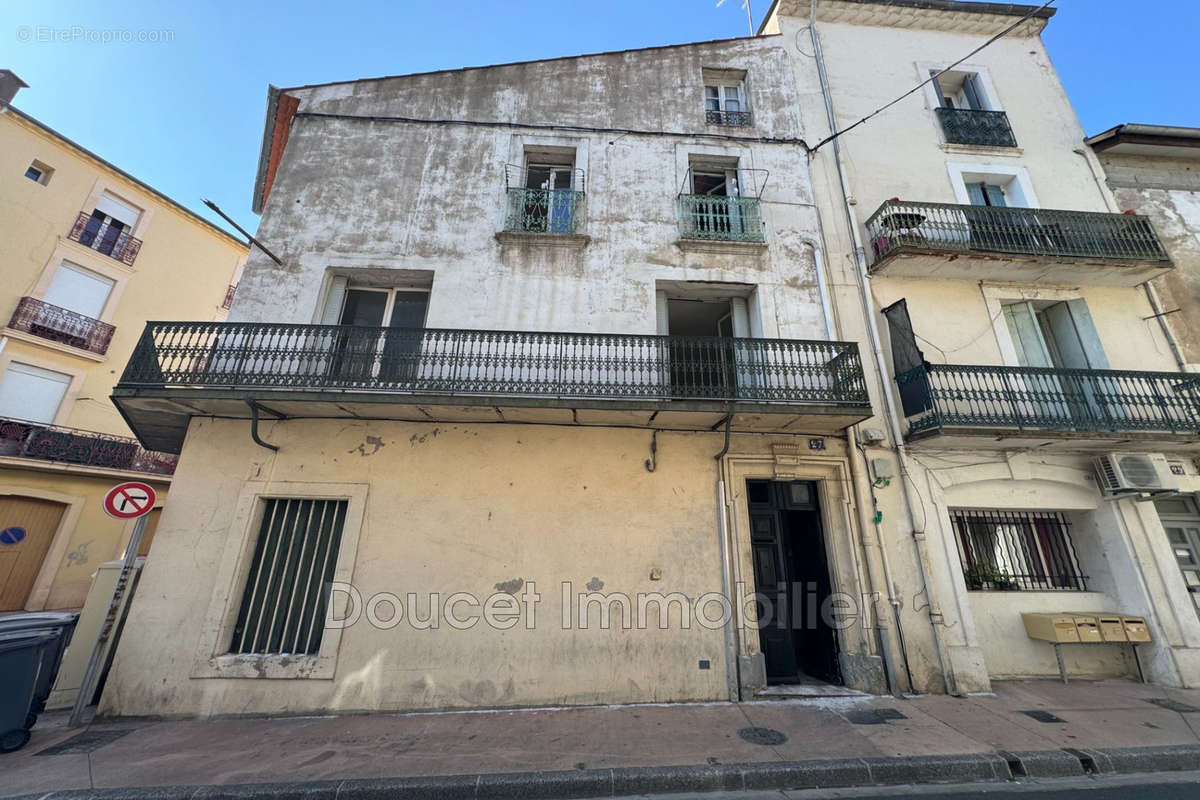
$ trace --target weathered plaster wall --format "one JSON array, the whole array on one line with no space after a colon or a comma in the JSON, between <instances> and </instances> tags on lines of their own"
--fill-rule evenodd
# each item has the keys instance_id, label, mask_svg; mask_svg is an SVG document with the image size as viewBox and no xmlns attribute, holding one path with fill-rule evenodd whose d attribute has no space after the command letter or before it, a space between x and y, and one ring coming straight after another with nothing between
<instances>
[{"instance_id":1,"label":"weathered plaster wall","mask_svg":"<svg viewBox=\"0 0 1200 800\"><path fill-rule=\"evenodd\" d=\"M825 338L811 250L803 241L818 231L803 151L795 145L751 141L756 137L799 138L795 90L777 81L787 57L772 38L603 55L295 90L302 102L258 234L285 261L280 268L258 253L251 258L233 314L235 319L310 322L319 318L328 271L359 276L361 268L432 271L428 327L450 327L645 333L656 332L654 293L658 281L734 282L757 287L751 299L766 337ZM730 253L681 251L676 198L686 181L689 154L739 159L742 168L769 171L763 196L768 248ZM587 246L577 249L538 244L501 244L494 235L504 227L505 201L504 164L522 164L525 146L573 147L577 166L586 168ZM703 118L703 68L744 69L754 123L749 129L706 125ZM302 117L310 112L607 128L605 132L406 123ZM625 130L679 132L668 136L621 133Z\"/></svg>"},{"instance_id":2,"label":"weathered plaster wall","mask_svg":"<svg viewBox=\"0 0 1200 800\"><path fill-rule=\"evenodd\" d=\"M644 469L650 432L505 425L465 425L306 421L263 424L263 436L281 446L276 456L250 442L244 422L196 420L170 503L162 518L126 629L140 632L124 638L105 693L105 708L125 714L258 713L719 699L726 691L722 629L598 630L564 630L561 625L560 584L570 582L576 592L681 592L693 599L721 588L715 507L715 452L721 447L719 434L659 434L657 470ZM531 581L542 596L534 629L495 630L481 624L469 630L413 630L406 624L378 631L364 619L344 631L333 680L195 679L196 643L213 632L204 628L210 597L232 588L214 585L239 491L247 480L369 484L352 581L366 598L375 593L469 592L481 597Z\"/></svg>"}]
</instances>

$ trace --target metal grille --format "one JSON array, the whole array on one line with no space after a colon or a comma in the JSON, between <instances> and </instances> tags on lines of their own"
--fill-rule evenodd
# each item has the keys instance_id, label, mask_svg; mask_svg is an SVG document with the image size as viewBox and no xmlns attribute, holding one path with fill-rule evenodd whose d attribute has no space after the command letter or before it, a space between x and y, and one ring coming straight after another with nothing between
<instances>
[{"instance_id":1,"label":"metal grille","mask_svg":"<svg viewBox=\"0 0 1200 800\"><path fill-rule=\"evenodd\" d=\"M298 325L264 323L149 322L118 387L259 387L309 389L350 389L444 395L512 395L562 398L754 400L867 407L869 403L857 344L844 342L737 338Z\"/></svg>"},{"instance_id":2,"label":"metal grille","mask_svg":"<svg viewBox=\"0 0 1200 800\"><path fill-rule=\"evenodd\" d=\"M507 190L507 210L505 224L505 231L559 234L574 234L582 231L585 214L585 192L568 189L536 189L512 187Z\"/></svg>"},{"instance_id":3,"label":"metal grille","mask_svg":"<svg viewBox=\"0 0 1200 800\"><path fill-rule=\"evenodd\" d=\"M686 194L679 197L680 231L681 238L706 240L760 242L766 241L760 198Z\"/></svg>"},{"instance_id":4,"label":"metal grille","mask_svg":"<svg viewBox=\"0 0 1200 800\"><path fill-rule=\"evenodd\" d=\"M1069 524L1063 513L964 509L952 509L951 513L965 581L969 590L1017 591L1021 590L1086 591L1086 577L1082 574L1069 530Z\"/></svg>"},{"instance_id":5,"label":"metal grille","mask_svg":"<svg viewBox=\"0 0 1200 800\"><path fill-rule=\"evenodd\" d=\"M876 263L900 249L946 252L977 252L1127 261L1169 262L1169 258L1150 219L1139 215L985 206L944 204L889 200L882 205L866 223Z\"/></svg>"},{"instance_id":6,"label":"metal grille","mask_svg":"<svg viewBox=\"0 0 1200 800\"><path fill-rule=\"evenodd\" d=\"M129 266L133 265L142 245L142 241L132 236L126 231L115 228L85 212L79 215L68 236L69 239L113 258Z\"/></svg>"},{"instance_id":7,"label":"metal grille","mask_svg":"<svg viewBox=\"0 0 1200 800\"><path fill-rule=\"evenodd\" d=\"M333 576L347 508L346 500L271 498L264 501L263 515L230 647L230 653L270 655L317 653L321 643L329 592L328 585Z\"/></svg>"},{"instance_id":8,"label":"metal grille","mask_svg":"<svg viewBox=\"0 0 1200 800\"><path fill-rule=\"evenodd\" d=\"M135 439L10 419L0 419L0 456L25 458L89 466L169 475L174 473L177 461L176 455L145 450Z\"/></svg>"},{"instance_id":9,"label":"metal grille","mask_svg":"<svg viewBox=\"0 0 1200 800\"><path fill-rule=\"evenodd\" d=\"M1002 147L1018 147L1006 113L1002 111L992 111L941 107L936 109L947 143Z\"/></svg>"},{"instance_id":10,"label":"metal grille","mask_svg":"<svg viewBox=\"0 0 1200 800\"><path fill-rule=\"evenodd\" d=\"M920 398L909 411L911 434L946 426L1104 432L1137 432L1200 433L1200 376L1184 373L928 364L897 376L902 391Z\"/></svg>"},{"instance_id":11,"label":"metal grille","mask_svg":"<svg viewBox=\"0 0 1200 800\"><path fill-rule=\"evenodd\" d=\"M31 297L21 297L9 323L10 328L26 332L48 340L65 344L102 355L107 351L115 330L114 326Z\"/></svg>"},{"instance_id":12,"label":"metal grille","mask_svg":"<svg viewBox=\"0 0 1200 800\"><path fill-rule=\"evenodd\" d=\"M751 119L750 111L727 111L710 109L706 111L706 122L710 124L733 126L746 126L750 125Z\"/></svg>"}]
</instances>

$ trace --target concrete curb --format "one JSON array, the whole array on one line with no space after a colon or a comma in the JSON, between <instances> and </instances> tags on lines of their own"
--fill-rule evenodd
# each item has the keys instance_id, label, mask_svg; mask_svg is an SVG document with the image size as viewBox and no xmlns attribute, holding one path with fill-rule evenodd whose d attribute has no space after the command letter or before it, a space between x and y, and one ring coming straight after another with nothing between
<instances>
[{"instance_id":1,"label":"concrete curb","mask_svg":"<svg viewBox=\"0 0 1200 800\"><path fill-rule=\"evenodd\" d=\"M1200 744L1136 748L1030 751L902 758L872 758L662 767L639 767L593 770L508 773L286 783L67 790L21 796L13 800L280 800L532 800L539 798L595 798L657 793L830 788L916 784L994 782L1025 778L1065 777L1082 775L1200 770Z\"/></svg>"}]
</instances>

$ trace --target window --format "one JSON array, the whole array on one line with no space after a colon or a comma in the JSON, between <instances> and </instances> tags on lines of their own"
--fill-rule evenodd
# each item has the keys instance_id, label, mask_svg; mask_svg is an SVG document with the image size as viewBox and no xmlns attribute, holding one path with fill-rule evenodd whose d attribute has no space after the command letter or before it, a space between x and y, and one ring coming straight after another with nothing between
<instances>
[{"instance_id":1,"label":"window","mask_svg":"<svg viewBox=\"0 0 1200 800\"><path fill-rule=\"evenodd\" d=\"M1109 365L1096 328L1085 301L1081 298L1063 301L1026 301L1008 302L1003 305L1004 316L1014 347L1018 366L1031 367L1051 367L1060 369L1107 370Z\"/></svg>"},{"instance_id":2,"label":"window","mask_svg":"<svg viewBox=\"0 0 1200 800\"><path fill-rule=\"evenodd\" d=\"M38 160L34 160L25 171L25 177L39 184L44 185L48 184L54 170Z\"/></svg>"},{"instance_id":3,"label":"window","mask_svg":"<svg viewBox=\"0 0 1200 800\"><path fill-rule=\"evenodd\" d=\"M1006 114L998 109L998 105L990 94L980 74L973 72L947 72L940 74L934 69L930 83L936 110L947 143L993 147L1016 147L1017 143Z\"/></svg>"},{"instance_id":4,"label":"window","mask_svg":"<svg viewBox=\"0 0 1200 800\"><path fill-rule=\"evenodd\" d=\"M316 655L320 648L329 593L328 585L333 577L347 512L348 500L268 498L262 503L262 516L229 650L233 654L280 655Z\"/></svg>"},{"instance_id":5,"label":"window","mask_svg":"<svg viewBox=\"0 0 1200 800\"><path fill-rule=\"evenodd\" d=\"M119 259L123 258L134 229L141 215L141 211L106 191L100 197L91 215L83 220L83 225L76 238L79 243L105 254Z\"/></svg>"},{"instance_id":6,"label":"window","mask_svg":"<svg viewBox=\"0 0 1200 800\"><path fill-rule=\"evenodd\" d=\"M749 125L749 116L746 106L744 86L739 83L726 84L716 83L705 85L705 101L706 121L712 124L733 125Z\"/></svg>"},{"instance_id":7,"label":"window","mask_svg":"<svg viewBox=\"0 0 1200 800\"><path fill-rule=\"evenodd\" d=\"M326 324L334 324L347 327L333 335L328 370L339 380L405 382L417 376L420 368L420 357L425 338L423 331L429 300L429 291L420 289L404 289L348 285L346 277L336 276L326 304Z\"/></svg>"},{"instance_id":8,"label":"window","mask_svg":"<svg viewBox=\"0 0 1200 800\"><path fill-rule=\"evenodd\" d=\"M684 182L683 192L680 197L681 211L681 238L694 239L763 242L765 237L759 195L766 171L740 168L737 158L724 158L712 156L692 162Z\"/></svg>"},{"instance_id":9,"label":"window","mask_svg":"<svg viewBox=\"0 0 1200 800\"><path fill-rule=\"evenodd\" d=\"M116 281L91 271L64 261L56 271L54 276L42 299L46 303L62 308L93 319L100 319L105 306Z\"/></svg>"},{"instance_id":10,"label":"window","mask_svg":"<svg viewBox=\"0 0 1200 800\"><path fill-rule=\"evenodd\" d=\"M990 99L979 74L972 72L945 72L938 76L937 71L931 71L932 83L943 108L976 111L985 111L992 110Z\"/></svg>"},{"instance_id":11,"label":"window","mask_svg":"<svg viewBox=\"0 0 1200 800\"><path fill-rule=\"evenodd\" d=\"M0 383L0 417L50 424L54 419L72 380L70 375L14 361L10 363Z\"/></svg>"},{"instance_id":12,"label":"window","mask_svg":"<svg viewBox=\"0 0 1200 800\"><path fill-rule=\"evenodd\" d=\"M582 228L584 192L584 173L575 167L575 151L570 149L546 147L526 150L524 165L509 165L505 168L508 197L505 230L518 232L563 234L580 232Z\"/></svg>"},{"instance_id":13,"label":"window","mask_svg":"<svg viewBox=\"0 0 1200 800\"><path fill-rule=\"evenodd\" d=\"M1086 577L1081 572L1065 515L1058 512L1042 512L951 509L951 515L965 581L969 590L1016 591L1023 590L1086 591Z\"/></svg>"}]
</instances>

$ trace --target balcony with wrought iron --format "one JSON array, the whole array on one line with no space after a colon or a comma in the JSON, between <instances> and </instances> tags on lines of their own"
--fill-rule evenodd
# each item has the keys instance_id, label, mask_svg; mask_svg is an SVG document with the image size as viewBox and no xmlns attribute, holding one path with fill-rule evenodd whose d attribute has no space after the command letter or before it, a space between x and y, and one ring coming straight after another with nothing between
<instances>
[{"instance_id":1,"label":"balcony with wrought iron","mask_svg":"<svg viewBox=\"0 0 1200 800\"><path fill-rule=\"evenodd\" d=\"M861 360L855 343L820 341L648 335L325 326L261 323L149 322L112 397L145 447L178 453L191 415L246 418L260 413L279 417L532 422L700 430L719 428L730 415L733 430L835 432L871 416Z\"/></svg>"},{"instance_id":2,"label":"balcony with wrought iron","mask_svg":"<svg viewBox=\"0 0 1200 800\"><path fill-rule=\"evenodd\" d=\"M85 212L80 214L68 235L69 239L112 258L128 266L133 265L142 245L142 241L130 235L127 231L112 226Z\"/></svg>"},{"instance_id":3,"label":"balcony with wrought iron","mask_svg":"<svg viewBox=\"0 0 1200 800\"><path fill-rule=\"evenodd\" d=\"M107 351L115 329L112 325L31 297L21 297L8 325L9 329L33 335L39 338L73 347L103 356Z\"/></svg>"},{"instance_id":4,"label":"balcony with wrought iron","mask_svg":"<svg viewBox=\"0 0 1200 800\"><path fill-rule=\"evenodd\" d=\"M558 235L576 235L584 233L586 192L569 189L536 189L510 186L507 190L507 207L504 228L505 232Z\"/></svg>"},{"instance_id":5,"label":"balcony with wrought iron","mask_svg":"<svg viewBox=\"0 0 1200 800\"><path fill-rule=\"evenodd\" d=\"M680 236L681 240L697 240L713 242L733 242L753 244L765 243L765 227L762 214L761 199L755 197L683 194L679 196Z\"/></svg>"},{"instance_id":6,"label":"balcony with wrought iron","mask_svg":"<svg viewBox=\"0 0 1200 800\"><path fill-rule=\"evenodd\" d=\"M998 280L1034 283L1136 286L1173 269L1173 265L1150 219L1140 215L902 201L895 198L884 203L865 223L874 260L870 272L879 275L977 280Z\"/></svg>"},{"instance_id":7,"label":"balcony with wrought iron","mask_svg":"<svg viewBox=\"0 0 1200 800\"><path fill-rule=\"evenodd\" d=\"M739 127L744 127L751 125L751 114L747 111L733 111L710 109L706 109L706 124Z\"/></svg>"},{"instance_id":8,"label":"balcony with wrought iron","mask_svg":"<svg viewBox=\"0 0 1200 800\"><path fill-rule=\"evenodd\" d=\"M938 107L936 111L946 142L950 144L1003 148L1016 148L1018 144L1005 112L943 107Z\"/></svg>"},{"instance_id":9,"label":"balcony with wrought iron","mask_svg":"<svg viewBox=\"0 0 1200 800\"><path fill-rule=\"evenodd\" d=\"M926 364L897 376L900 399L908 420L908 435L911 445L981 449L1027 448L1103 450L1133 442L1158 450L1187 450L1200 444L1200 375L1185 373L934 364Z\"/></svg>"},{"instance_id":10,"label":"balcony with wrought iron","mask_svg":"<svg viewBox=\"0 0 1200 800\"><path fill-rule=\"evenodd\" d=\"M178 458L173 454L145 450L135 439L20 420L0 419L0 458L13 458L109 470L168 476L174 473Z\"/></svg>"}]
</instances>

